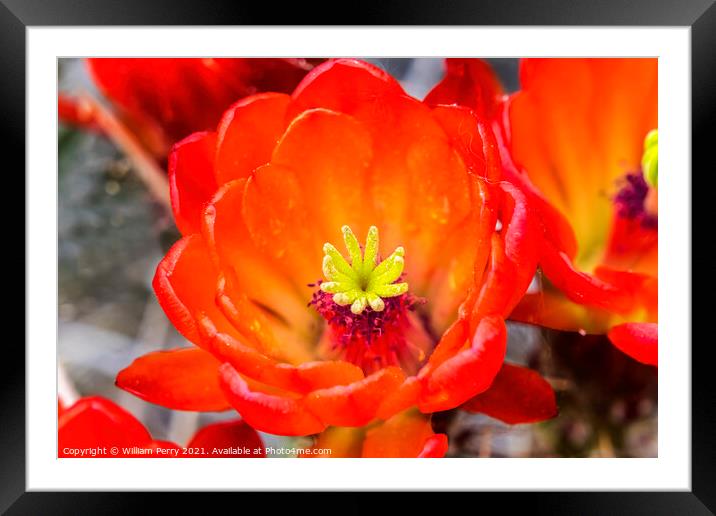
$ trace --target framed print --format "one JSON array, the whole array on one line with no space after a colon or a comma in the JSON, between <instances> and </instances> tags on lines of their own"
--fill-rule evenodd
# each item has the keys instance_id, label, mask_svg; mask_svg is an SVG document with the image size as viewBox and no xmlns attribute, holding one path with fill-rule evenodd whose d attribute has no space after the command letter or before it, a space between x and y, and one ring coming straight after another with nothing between
<instances>
[{"instance_id":1,"label":"framed print","mask_svg":"<svg viewBox=\"0 0 716 516\"><path fill-rule=\"evenodd\" d=\"M707 166L706 135L711 125L715 12L712 2L538 5L513 2L357 12L349 27L283 13L234 13L219 2L212 13L189 1L178 6L95 3L86 10L73 3L5 2L2 25L9 82L3 85L9 131L6 139L26 167L26 353L16 346L7 379L3 506L13 513L72 512L81 491L531 491L510 501L553 513L710 513L714 507L713 388L708 380L709 349L691 336L701 303L692 302L692 224L705 219L692 212L692 168ZM144 505L138 493L95 493L82 499L95 510L133 511Z\"/></svg>"}]
</instances>

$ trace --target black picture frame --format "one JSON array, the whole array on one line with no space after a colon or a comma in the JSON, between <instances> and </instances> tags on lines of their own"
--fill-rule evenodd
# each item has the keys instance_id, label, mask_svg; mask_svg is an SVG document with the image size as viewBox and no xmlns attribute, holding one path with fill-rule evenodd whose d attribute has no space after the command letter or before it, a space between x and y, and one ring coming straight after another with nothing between
<instances>
[{"instance_id":1,"label":"black picture frame","mask_svg":"<svg viewBox=\"0 0 716 516\"><path fill-rule=\"evenodd\" d=\"M715 168L712 138L716 98L716 7L713 0L550 0L534 1L500 0L433 2L385 2L378 7L358 3L342 6L343 13L352 10L351 16L336 17L334 7L239 2L188 0L0 0L0 51L3 77L0 86L3 115L3 153L7 179L13 179L6 157L13 156L16 170L24 166L26 29L31 26L62 25L281 25L285 24L416 25L633 25L680 26L691 27L692 115L692 167L705 173ZM711 370L712 338L699 340L692 349L692 487L690 492L542 493L468 495L483 508L498 502L503 509L522 509L541 514L716 514L716 404ZM196 510L184 494L157 495L142 493L53 493L25 492L25 353L18 338L6 338L4 343L0 432L0 510L9 514L143 514L160 495L163 512L170 513L176 508L180 513ZM692 265L703 271L714 267L706 261L714 255L713 231L706 228L702 234L695 228L714 217L707 211L714 201L700 198L709 194L708 188L693 189L693 235L707 235L706 239L693 238L693 243L702 247L700 255L692 247ZM344 512L364 512L373 508L376 503L354 493ZM19 231L18 208L3 205L6 223ZM699 304L693 300L694 320L707 320L708 303ZM413 504L424 506L425 500L417 492L402 510ZM241 505L245 508L262 501L243 494ZM227 502L230 495L211 494L213 504ZM291 508L306 503L304 494L293 496ZM26 252L18 246L12 261L14 265ZM709 282L699 282L699 288L705 290ZM690 345L685 341L668 345ZM15 189L14 198L23 199ZM328 511L332 503L323 503ZM459 504L466 504L462 495Z\"/></svg>"}]
</instances>

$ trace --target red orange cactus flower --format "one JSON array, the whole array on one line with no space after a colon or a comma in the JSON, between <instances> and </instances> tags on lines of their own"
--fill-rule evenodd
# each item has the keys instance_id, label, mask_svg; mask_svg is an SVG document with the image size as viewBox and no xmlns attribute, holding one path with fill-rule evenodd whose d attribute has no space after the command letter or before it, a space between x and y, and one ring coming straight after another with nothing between
<instances>
[{"instance_id":1,"label":"red orange cactus flower","mask_svg":"<svg viewBox=\"0 0 716 516\"><path fill-rule=\"evenodd\" d=\"M510 184L501 181L499 155L490 127L467 109L447 106L431 107L408 96L393 78L366 62L335 59L312 70L292 94L260 93L239 101L225 113L216 132L195 133L175 146L168 163L175 220L184 236L158 265L153 285L162 306L176 328L199 348L145 355L118 375L117 384L145 399L173 408L213 411L230 403L255 429L280 435L313 435L333 427L364 428L354 440L365 455L444 454L443 437L431 435L427 413L459 407L487 390L502 368L506 343L505 318L526 291L536 269L540 232L524 194ZM400 449L405 428L413 428L421 438ZM500 387L519 388L524 383L507 381ZM555 412L553 392L548 404L551 417Z\"/></svg>"},{"instance_id":2,"label":"red orange cactus flower","mask_svg":"<svg viewBox=\"0 0 716 516\"><path fill-rule=\"evenodd\" d=\"M69 407L65 407L62 402L58 402L58 456L76 458L101 457L150 457L165 458L210 456L215 457L264 457L265 453L261 439L255 431L242 420L236 420L210 424L200 429L186 445L193 452L189 454L182 453L182 448L173 442L154 440L148 430L130 413L109 399L97 396L92 396L79 399Z\"/></svg>"},{"instance_id":3,"label":"red orange cactus flower","mask_svg":"<svg viewBox=\"0 0 716 516\"><path fill-rule=\"evenodd\" d=\"M545 235L540 261L541 269L552 284L541 293L526 296L511 317L560 329L605 333L620 350L644 363L657 364L657 162L657 59L524 59L520 68L521 90L507 98L496 91L488 70L466 60L455 60L448 66L448 78L431 93L431 98L449 99L484 110L485 103L496 113L494 125L501 148L505 176L531 198L541 212Z\"/></svg>"}]
</instances>

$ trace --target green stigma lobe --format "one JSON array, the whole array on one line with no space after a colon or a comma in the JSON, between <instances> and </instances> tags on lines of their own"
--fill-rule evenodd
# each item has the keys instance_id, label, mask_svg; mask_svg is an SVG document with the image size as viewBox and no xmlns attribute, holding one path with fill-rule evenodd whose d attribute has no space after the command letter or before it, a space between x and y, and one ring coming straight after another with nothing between
<instances>
[{"instance_id":1,"label":"green stigma lobe","mask_svg":"<svg viewBox=\"0 0 716 516\"><path fill-rule=\"evenodd\" d=\"M366 240L366 244L363 259L362 273L369 276L375 267L378 253L379 242L378 229L374 226L370 226Z\"/></svg>"},{"instance_id":2,"label":"green stigma lobe","mask_svg":"<svg viewBox=\"0 0 716 516\"><path fill-rule=\"evenodd\" d=\"M382 298L400 296L408 291L408 283L392 283L400 278L404 269L404 249L400 246L386 259L378 264L379 238L378 229L372 225L369 230L363 252L356 237L348 226L343 226L342 231L345 245L351 261L350 265L331 243L324 244L323 272L327 281L322 282L320 287L322 291L333 294L333 301L340 306L350 305L353 313L360 314L368 307L375 311L382 311L386 307Z\"/></svg>"},{"instance_id":3,"label":"green stigma lobe","mask_svg":"<svg viewBox=\"0 0 716 516\"><path fill-rule=\"evenodd\" d=\"M644 141L644 151L641 162L644 178L649 185L655 188L658 188L658 130L653 128L647 135Z\"/></svg>"},{"instance_id":4,"label":"green stigma lobe","mask_svg":"<svg viewBox=\"0 0 716 516\"><path fill-rule=\"evenodd\" d=\"M363 260L359 242L348 225L342 227L344 242L347 250L348 250L351 261L351 266L354 271L359 274L361 273Z\"/></svg>"},{"instance_id":5,"label":"green stigma lobe","mask_svg":"<svg viewBox=\"0 0 716 516\"><path fill-rule=\"evenodd\" d=\"M331 259L331 266L335 268L339 272L345 275L351 275L353 271L352 267L348 263L334 246L329 243L326 243L323 248L325 254L324 259L324 268L326 263L326 259L329 258Z\"/></svg>"}]
</instances>

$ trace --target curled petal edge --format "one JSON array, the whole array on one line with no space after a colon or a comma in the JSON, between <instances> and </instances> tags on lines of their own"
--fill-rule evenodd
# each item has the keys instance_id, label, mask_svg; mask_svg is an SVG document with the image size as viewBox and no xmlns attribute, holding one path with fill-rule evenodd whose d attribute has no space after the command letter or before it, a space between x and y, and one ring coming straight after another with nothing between
<instances>
[{"instance_id":1,"label":"curled petal edge","mask_svg":"<svg viewBox=\"0 0 716 516\"><path fill-rule=\"evenodd\" d=\"M487 316L480 321L468 348L460 351L420 378L422 386L417 405L422 412L427 413L451 409L461 404L480 393L488 389L501 367L506 353L506 328L503 318L496 316Z\"/></svg>"}]
</instances>

